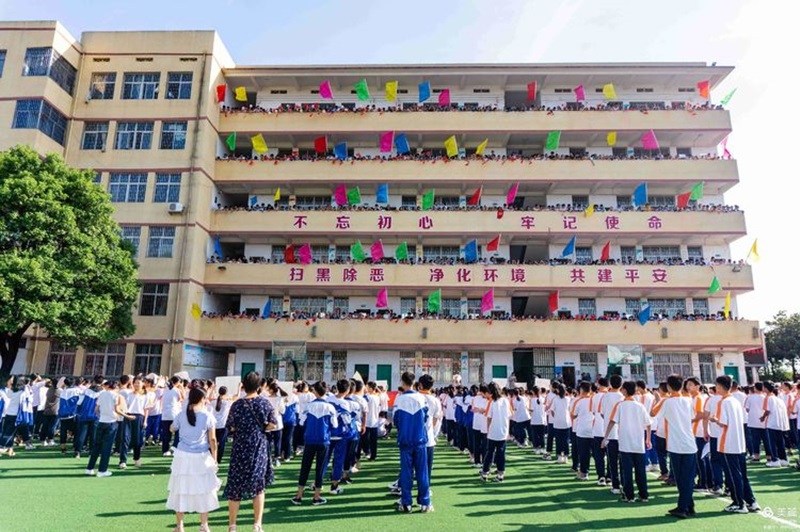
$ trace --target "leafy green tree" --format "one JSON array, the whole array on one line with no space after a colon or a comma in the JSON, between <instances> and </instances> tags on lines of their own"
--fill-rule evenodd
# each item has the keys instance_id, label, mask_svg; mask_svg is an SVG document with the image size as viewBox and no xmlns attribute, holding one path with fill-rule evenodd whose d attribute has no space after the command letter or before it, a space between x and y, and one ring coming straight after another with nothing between
<instances>
[{"instance_id":1,"label":"leafy green tree","mask_svg":"<svg viewBox=\"0 0 800 532\"><path fill-rule=\"evenodd\" d=\"M132 334L134 330L131 313L138 292L137 267L129 244L121 239L119 227L112 217L113 208L106 192L93 183L93 171L69 168L58 155L41 156L30 148L18 146L0 154L0 358L0 376L9 374L17 357L20 341L26 330L35 323L44 328L50 337L67 345L98 345Z\"/></svg>"},{"instance_id":2,"label":"leafy green tree","mask_svg":"<svg viewBox=\"0 0 800 532\"><path fill-rule=\"evenodd\" d=\"M787 363L791 365L793 375L797 375L797 362L800 355L800 313L788 315L783 309L776 314L772 320L766 322L768 329L765 334L765 341L768 359L774 370L776 363L782 365Z\"/></svg>"}]
</instances>

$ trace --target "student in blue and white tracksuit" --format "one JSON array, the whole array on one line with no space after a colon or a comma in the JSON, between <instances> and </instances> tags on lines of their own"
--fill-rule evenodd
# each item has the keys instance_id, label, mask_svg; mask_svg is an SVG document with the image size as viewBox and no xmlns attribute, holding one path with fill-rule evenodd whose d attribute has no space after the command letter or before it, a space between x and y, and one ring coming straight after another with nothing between
<instances>
[{"instance_id":1,"label":"student in blue and white tracksuit","mask_svg":"<svg viewBox=\"0 0 800 532\"><path fill-rule=\"evenodd\" d=\"M396 511L407 513L412 513L412 489L414 476L416 476L418 488L417 501L420 505L423 513L431 510L430 503L429 480L427 466L427 450L428 438L426 426L428 414L428 407L424 396L412 390L415 377L413 373L404 372L401 377L401 389L403 393L396 398L393 413L393 422L397 429L397 440L400 451L400 477L401 499Z\"/></svg>"},{"instance_id":2,"label":"student in blue and white tracksuit","mask_svg":"<svg viewBox=\"0 0 800 532\"><path fill-rule=\"evenodd\" d=\"M103 376L95 376L93 384L88 388L79 396L76 408L76 415L77 423L76 434L74 440L74 452L76 458L80 458L81 453L85 444L90 450L93 446L97 423L96 404L97 397L103 390L102 385L104 380Z\"/></svg>"},{"instance_id":3,"label":"student in blue and white tracksuit","mask_svg":"<svg viewBox=\"0 0 800 532\"><path fill-rule=\"evenodd\" d=\"M61 392L59 399L59 409L58 414L60 422L60 444L62 454L66 454L66 450L67 436L68 432L73 432L73 437L77 434L76 419L77 404L81 392L80 388L74 385L74 379L67 376L64 380L64 388Z\"/></svg>"},{"instance_id":4,"label":"student in blue and white tracksuit","mask_svg":"<svg viewBox=\"0 0 800 532\"><path fill-rule=\"evenodd\" d=\"M420 392L425 399L428 409L428 414L426 424L427 439L428 439L426 450L427 452L427 469L429 485L430 487L434 455L434 451L439 432L441 430L442 420L444 416L441 403L438 398L431 394L430 392L434 384L434 379L430 375L426 374L419 378L419 386ZM433 511L433 505L429 503L429 511ZM453 401L453 398L448 397L448 401ZM450 425L455 430L455 423Z\"/></svg>"},{"instance_id":5,"label":"student in blue and white tracksuit","mask_svg":"<svg viewBox=\"0 0 800 532\"><path fill-rule=\"evenodd\" d=\"M301 414L299 422L304 428L304 446L296 496L291 500L292 504L298 505L302 504L303 495L313 461L316 461L313 505L321 505L328 502L320 496L327 463L328 451L331 439L331 430L338 428L337 413L333 406L324 399L327 391L327 384L319 380L312 388L316 399L307 403Z\"/></svg>"},{"instance_id":6,"label":"student in blue and white tracksuit","mask_svg":"<svg viewBox=\"0 0 800 532\"><path fill-rule=\"evenodd\" d=\"M357 433L354 416L352 409L357 407L356 403L346 398L350 390L350 381L346 379L340 379L336 384L337 395L328 397L327 401L334 407L337 417L337 427L331 431L331 440L329 450L329 459L332 458L331 485L330 493L338 495L344 492L339 486L343 479L343 473L347 459L354 441L357 441Z\"/></svg>"}]
</instances>

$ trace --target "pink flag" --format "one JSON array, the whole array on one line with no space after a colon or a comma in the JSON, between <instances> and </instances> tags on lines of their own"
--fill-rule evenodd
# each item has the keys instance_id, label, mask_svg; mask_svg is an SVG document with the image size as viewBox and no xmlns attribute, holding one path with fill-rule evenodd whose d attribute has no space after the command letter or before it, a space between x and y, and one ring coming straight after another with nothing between
<instances>
[{"instance_id":1,"label":"pink flag","mask_svg":"<svg viewBox=\"0 0 800 532\"><path fill-rule=\"evenodd\" d=\"M312 263L312 252L310 244L305 244L297 250L297 255L298 261L302 264L306 265Z\"/></svg>"},{"instance_id":2,"label":"pink flag","mask_svg":"<svg viewBox=\"0 0 800 532\"><path fill-rule=\"evenodd\" d=\"M438 102L439 106L445 107L450 106L451 102L450 97L450 89L443 89L439 94L438 98Z\"/></svg>"},{"instance_id":3,"label":"pink flag","mask_svg":"<svg viewBox=\"0 0 800 532\"><path fill-rule=\"evenodd\" d=\"M515 183L514 186L513 184L507 194L507 199L506 204L509 206L513 204L517 194L519 186L519 183Z\"/></svg>"},{"instance_id":4,"label":"pink flag","mask_svg":"<svg viewBox=\"0 0 800 532\"><path fill-rule=\"evenodd\" d=\"M341 184L341 185L337 186L334 192L334 197L335 201L338 206L347 205L348 203L347 195L347 191L345 185Z\"/></svg>"},{"instance_id":5,"label":"pink flag","mask_svg":"<svg viewBox=\"0 0 800 532\"><path fill-rule=\"evenodd\" d=\"M493 288L483 294L481 302L481 314L491 311L494 307L494 299Z\"/></svg>"},{"instance_id":6,"label":"pink flag","mask_svg":"<svg viewBox=\"0 0 800 532\"><path fill-rule=\"evenodd\" d=\"M727 147L728 140L728 136L726 136L721 142L722 150L723 148L723 153L722 158L725 159L731 159L732 157L731 153L730 152Z\"/></svg>"},{"instance_id":7,"label":"pink flag","mask_svg":"<svg viewBox=\"0 0 800 532\"><path fill-rule=\"evenodd\" d=\"M384 258L384 252L382 242L378 240L371 245L370 252L373 262L378 262Z\"/></svg>"},{"instance_id":8,"label":"pink flag","mask_svg":"<svg viewBox=\"0 0 800 532\"><path fill-rule=\"evenodd\" d=\"M333 95L331 86L330 81L326 80L320 84L319 89L319 93L322 98L327 99L333 99Z\"/></svg>"},{"instance_id":9,"label":"pink flag","mask_svg":"<svg viewBox=\"0 0 800 532\"><path fill-rule=\"evenodd\" d=\"M574 88L574 92L576 95L577 101L584 101L585 99L585 95L584 86L580 85Z\"/></svg>"},{"instance_id":10,"label":"pink flag","mask_svg":"<svg viewBox=\"0 0 800 532\"><path fill-rule=\"evenodd\" d=\"M392 147L394 138L394 133L395 132L391 131L380 135L380 152L383 153L392 151Z\"/></svg>"},{"instance_id":11,"label":"pink flag","mask_svg":"<svg viewBox=\"0 0 800 532\"><path fill-rule=\"evenodd\" d=\"M643 149L655 150L659 149L659 145L657 139L653 130L651 130L642 135L641 141Z\"/></svg>"},{"instance_id":12,"label":"pink flag","mask_svg":"<svg viewBox=\"0 0 800 532\"><path fill-rule=\"evenodd\" d=\"M388 307L388 290L385 288L379 291L376 298L376 308L384 308Z\"/></svg>"}]
</instances>

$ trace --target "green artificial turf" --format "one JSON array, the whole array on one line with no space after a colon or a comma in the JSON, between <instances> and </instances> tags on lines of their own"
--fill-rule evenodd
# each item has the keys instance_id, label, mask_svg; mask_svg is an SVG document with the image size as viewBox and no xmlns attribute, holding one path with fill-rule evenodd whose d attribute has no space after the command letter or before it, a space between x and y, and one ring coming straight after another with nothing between
<instances>
[{"instance_id":1,"label":"green artificial turf","mask_svg":"<svg viewBox=\"0 0 800 532\"><path fill-rule=\"evenodd\" d=\"M767 530L790 529L790 524L777 522L756 514L734 515L721 512L727 501L696 495L697 517L679 522L664 513L675 505L677 493L649 476L652 500L646 504L622 504L605 488L596 487L593 481L577 482L568 466L542 462L527 449L509 448L506 482L481 484L476 470L467 464L467 457L441 443L437 446L433 478L435 514L396 514L392 506L397 497L388 496L387 485L394 480L398 469L398 453L393 441L381 441L378 462L365 462L353 485L344 487L344 495L328 496L327 506L311 507L309 493L302 507L289 505L296 486L299 458L276 469L276 484L268 489L264 522L266 530L332 530L341 531L460 531L621 529L635 527L655 529L667 525L672 530ZM59 451L43 447L32 451L19 450L16 458L0 457L0 531L148 531L171 530L175 516L164 508L170 459L161 457L158 448L148 447L143 457L144 467L119 471L113 458L113 477L100 479L83 475L87 460L62 457ZM792 469L769 470L760 464L749 471L755 493L762 507L770 507L774 515L800 528L800 473ZM227 531L227 514L224 507L210 515L211 530ZM238 530L251 531L253 509L244 504ZM187 530L196 530L200 516L188 515ZM224 482L226 469L223 465L219 473Z\"/></svg>"}]
</instances>

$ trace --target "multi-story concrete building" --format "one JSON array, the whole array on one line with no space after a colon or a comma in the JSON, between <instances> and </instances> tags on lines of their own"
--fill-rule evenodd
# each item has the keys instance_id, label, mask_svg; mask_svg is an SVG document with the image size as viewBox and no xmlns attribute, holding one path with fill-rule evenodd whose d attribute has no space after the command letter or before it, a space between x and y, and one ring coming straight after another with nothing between
<instances>
[{"instance_id":1,"label":"multi-story concrete building","mask_svg":"<svg viewBox=\"0 0 800 532\"><path fill-rule=\"evenodd\" d=\"M655 383L674 370L708 379L724 372L745 380L743 351L761 345L757 322L737 319L736 296L754 288L750 266L731 260L729 244L747 233L742 211L725 203L724 194L739 181L736 161L717 156L717 145L732 131L729 112L708 104L697 84L707 80L712 90L732 69L700 63L572 64L236 66L215 32L87 32L77 41L55 22L3 23L0 33L0 150L21 143L62 155L71 166L95 169L98 184L110 193L124 237L137 245L142 291L136 311L137 334L96 352L57 345L32 328L18 367L56 375L187 370L198 375L238 374L253 368L284 378L330 379L354 373L395 386L402 371L430 372L442 383L457 374L470 383L516 374L518 381L561 375L567 381L617 371ZM608 362L609 345L631 346L642 358ZM426 315L433 291L442 297L437 316ZM646 183L646 206L631 201L641 183ZM702 199L677 198L702 182ZM642 136L653 132L659 149L643 149ZM444 141L454 135L458 154L447 158ZM648 304L653 318L642 326L635 317ZM368 259L354 261L352 246L360 241ZM561 133L557 149L546 149L548 134ZM395 101L387 101L386 82L397 82ZM405 244L409 258L395 261L396 250ZM377 308L376 296L385 288L386 307ZM354 88L363 79L371 92L368 97ZM732 319L721 319L728 293ZM478 260L464 255L474 239ZM481 312L481 301L490 289L493 300ZM715 276L722 290L708 294ZM251 139L261 134L267 151ZM483 156L474 152L486 140ZM419 102L427 87L431 98Z\"/></svg>"}]
</instances>

